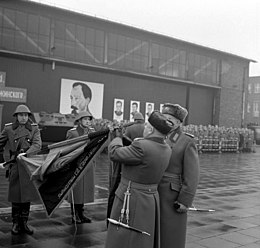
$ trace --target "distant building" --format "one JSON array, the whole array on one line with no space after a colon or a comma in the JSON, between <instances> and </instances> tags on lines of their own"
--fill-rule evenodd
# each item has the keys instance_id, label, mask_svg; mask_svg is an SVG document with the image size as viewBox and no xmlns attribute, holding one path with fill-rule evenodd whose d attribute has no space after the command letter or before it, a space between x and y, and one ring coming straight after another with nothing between
<instances>
[{"instance_id":1,"label":"distant building","mask_svg":"<svg viewBox=\"0 0 260 248\"><path fill-rule=\"evenodd\" d=\"M248 88L247 109L246 113L247 117L246 116L247 121L247 125L248 124L260 125L260 76L255 76L257 77L250 77L249 79Z\"/></svg>"},{"instance_id":2,"label":"distant building","mask_svg":"<svg viewBox=\"0 0 260 248\"><path fill-rule=\"evenodd\" d=\"M190 113L185 124L220 125L238 127L244 126L247 122L245 113L247 96L246 92L249 79L249 64L253 60L236 55L134 27L39 3L30 1L0 1L0 71L5 73L5 87L13 87L27 89L26 103L33 112L44 111L50 113L59 113L61 103L70 107L70 101L68 92L68 102L59 100L65 95L64 90L71 90L64 82L61 88L61 82L81 81L95 86L94 93L98 91L100 83L104 90L101 96L93 94L91 103L100 103L102 111L102 118L113 120L113 113L114 99L118 98L124 100L124 119L130 120L130 103L133 99L140 102L140 112L145 116L145 102L154 102L154 109L159 109L161 104L167 102L178 103L186 107ZM2 105L2 124L10 121L10 114L15 109L16 103L1 101Z\"/></svg>"}]
</instances>

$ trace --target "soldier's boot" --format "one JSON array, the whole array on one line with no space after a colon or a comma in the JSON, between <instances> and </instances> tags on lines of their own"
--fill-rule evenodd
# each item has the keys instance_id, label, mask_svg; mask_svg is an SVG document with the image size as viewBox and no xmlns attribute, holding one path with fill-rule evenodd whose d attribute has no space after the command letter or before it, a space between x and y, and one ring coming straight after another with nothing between
<instances>
[{"instance_id":1,"label":"soldier's boot","mask_svg":"<svg viewBox=\"0 0 260 248\"><path fill-rule=\"evenodd\" d=\"M76 204L78 205L77 208L78 215L81 221L81 223L90 223L92 222L90 218L86 217L84 214L84 204Z\"/></svg>"},{"instance_id":2,"label":"soldier's boot","mask_svg":"<svg viewBox=\"0 0 260 248\"><path fill-rule=\"evenodd\" d=\"M22 208L20 214L20 221L21 231L29 235L32 235L34 232L32 228L27 224L30 210L30 202L26 202L28 203L22 203Z\"/></svg>"},{"instance_id":3,"label":"soldier's boot","mask_svg":"<svg viewBox=\"0 0 260 248\"><path fill-rule=\"evenodd\" d=\"M85 216L84 217L83 211L84 213L84 204L75 204L73 205L71 204L72 223L80 224L83 223L91 223L91 219Z\"/></svg>"},{"instance_id":4,"label":"soldier's boot","mask_svg":"<svg viewBox=\"0 0 260 248\"><path fill-rule=\"evenodd\" d=\"M13 223L11 231L12 234L17 235L21 233L20 222L19 224L20 212L20 204L18 203L12 203L12 221Z\"/></svg>"}]
</instances>

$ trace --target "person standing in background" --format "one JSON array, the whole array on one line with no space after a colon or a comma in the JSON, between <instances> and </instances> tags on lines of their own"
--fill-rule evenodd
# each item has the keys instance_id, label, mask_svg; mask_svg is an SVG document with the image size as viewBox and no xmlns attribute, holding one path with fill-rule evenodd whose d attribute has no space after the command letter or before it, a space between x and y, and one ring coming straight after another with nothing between
<instances>
[{"instance_id":1,"label":"person standing in background","mask_svg":"<svg viewBox=\"0 0 260 248\"><path fill-rule=\"evenodd\" d=\"M91 219L84 215L84 203L93 202L94 200L94 161L93 164L84 176L78 181L76 185L71 191L68 197L68 201L71 205L72 224L73 223L79 224L84 223L91 223ZM71 128L73 129L68 130L66 137L68 139L76 138L77 137L88 134L95 131L91 126L91 122L93 118L91 114L87 110L79 113L76 117L75 121L77 122L77 127Z\"/></svg>"},{"instance_id":2,"label":"person standing in background","mask_svg":"<svg viewBox=\"0 0 260 248\"><path fill-rule=\"evenodd\" d=\"M144 118L142 114L143 113L137 112L134 115L134 124L126 128L125 132L124 134L133 141L136 137L137 138L143 137L144 125Z\"/></svg>"},{"instance_id":3,"label":"person standing in background","mask_svg":"<svg viewBox=\"0 0 260 248\"><path fill-rule=\"evenodd\" d=\"M27 223L29 215L31 201L38 199L36 191L24 167L15 159L21 156L26 156L26 154L32 153L40 150L42 143L39 129L37 124L31 121L32 114L26 105L18 105L13 115L16 120L12 123L6 124L0 136L0 151L7 147L8 147L10 156L8 160L15 160L8 165L9 190L8 195L8 199L12 204L12 221L13 223L11 233L15 235L22 233L32 235L34 231Z\"/></svg>"},{"instance_id":4,"label":"person standing in background","mask_svg":"<svg viewBox=\"0 0 260 248\"><path fill-rule=\"evenodd\" d=\"M160 213L161 243L161 248L184 248L186 239L187 215L188 208L191 207L199 181L199 159L195 141L192 135L181 131L181 125L185 119L188 113L186 109L177 104L166 103L163 106L162 112L168 120L172 122L174 125L171 131L168 135L166 141L172 149L172 152L168 167L165 172L161 181L159 184L158 190L160 198L160 205L161 209Z\"/></svg>"}]
</instances>

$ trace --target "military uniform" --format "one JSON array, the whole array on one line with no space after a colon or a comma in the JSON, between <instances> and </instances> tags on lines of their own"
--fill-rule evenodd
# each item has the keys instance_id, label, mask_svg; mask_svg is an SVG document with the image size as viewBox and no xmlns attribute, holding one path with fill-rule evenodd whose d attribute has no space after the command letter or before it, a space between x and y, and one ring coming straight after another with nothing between
<instances>
[{"instance_id":1,"label":"military uniform","mask_svg":"<svg viewBox=\"0 0 260 248\"><path fill-rule=\"evenodd\" d=\"M163 139L136 139L129 147L123 147L122 140L119 138L115 138L109 146L109 152L111 160L122 163L122 174L121 181L117 190L111 213L111 218L117 220L119 219L121 210L123 206L124 195L130 181L130 188L129 225L143 230L151 234L151 236L142 235L133 231L110 224L109 223L107 235L106 248L137 247L148 248L159 247L159 201L157 189L157 186L168 164L171 152L169 146L165 143Z\"/></svg>"},{"instance_id":2,"label":"military uniform","mask_svg":"<svg viewBox=\"0 0 260 248\"><path fill-rule=\"evenodd\" d=\"M158 191L160 196L160 210L161 244L161 248L185 248L187 219L187 208L191 206L193 201L199 180L199 163L198 154L195 141L192 135L182 132L180 125L185 119L188 113L186 109L177 104L166 103L163 107L162 112L168 119L174 123L174 128L168 135L166 142L171 146L172 152L168 167L165 172L163 177L158 187Z\"/></svg>"},{"instance_id":3,"label":"military uniform","mask_svg":"<svg viewBox=\"0 0 260 248\"><path fill-rule=\"evenodd\" d=\"M6 124L0 136L0 149L4 148L8 141L9 147L9 159L7 156L8 161L15 158L19 152L33 153L35 151L39 151L41 147L41 141L40 132L37 124L19 125L17 122L13 123ZM13 202L20 203L29 202L36 199L37 195L34 187L32 183L29 178L29 176L25 170L25 168L16 162L13 162L9 167L9 184L8 201Z\"/></svg>"},{"instance_id":4,"label":"military uniform","mask_svg":"<svg viewBox=\"0 0 260 248\"><path fill-rule=\"evenodd\" d=\"M198 155L194 139L188 134L181 132L180 128L176 131L171 133L167 141L172 149L172 153L169 165L159 185L158 190L160 196L161 208L161 248L185 248L187 217L187 213L180 213L176 212L173 206L174 202L177 201L188 207L191 206L197 187L199 179L199 166Z\"/></svg>"},{"instance_id":5,"label":"military uniform","mask_svg":"<svg viewBox=\"0 0 260 248\"><path fill-rule=\"evenodd\" d=\"M144 125L144 118L142 114L143 113L137 112L135 113L134 114L134 124L126 128L125 132L125 136L126 136L132 140L135 140L133 139L138 138L143 137Z\"/></svg>"},{"instance_id":6,"label":"military uniform","mask_svg":"<svg viewBox=\"0 0 260 248\"><path fill-rule=\"evenodd\" d=\"M28 234L32 234L33 232L27 225L28 218L30 209L30 202L38 198L35 188L30 180L29 176L26 171L24 167L19 162L15 161L15 159L19 153L25 153L29 154L40 150L42 143L39 129L37 124L31 123L30 119L23 125L19 124L18 119L15 123L6 124L3 130L0 135L0 150L8 148L9 152L5 150L5 159L8 161L14 159L14 162L8 165L9 167L9 182L8 201L12 202L12 214L13 224L12 233L17 234L23 231ZM19 113L19 108L24 113L31 114L27 106L23 105L19 105L16 112L14 116Z\"/></svg>"},{"instance_id":7,"label":"military uniform","mask_svg":"<svg viewBox=\"0 0 260 248\"><path fill-rule=\"evenodd\" d=\"M169 126L165 117L156 110L150 116L148 121L156 130L150 128L149 123L145 132L145 138L138 138L133 141L131 145L123 147L122 139L118 137L113 140L109 146L109 156L112 161L122 163L122 174L120 183L115 193L115 197L111 213L110 218L127 224L132 227L137 228L150 234L150 236L116 225L109 223L105 248L128 248L132 247L145 248L160 248L160 236L159 215L160 213L159 198L157 187L168 164L171 153L171 149L166 143L164 139L166 134L170 131L171 126Z\"/></svg>"},{"instance_id":8,"label":"military uniform","mask_svg":"<svg viewBox=\"0 0 260 248\"><path fill-rule=\"evenodd\" d=\"M93 161L87 172L77 183L72 190L68 197L68 201L71 205L72 223L76 222L77 224L84 223L89 223L92 221L88 217L84 216L83 211L84 213L84 203L94 202L94 186L95 188L94 179L94 171L95 161ZM66 137L68 139L76 138L77 137L88 134L95 131L94 128L87 127L85 128L81 127L81 124L76 127L68 130ZM76 121L84 117L91 117L92 120L92 115L88 112L81 112L76 118Z\"/></svg>"},{"instance_id":9,"label":"military uniform","mask_svg":"<svg viewBox=\"0 0 260 248\"><path fill-rule=\"evenodd\" d=\"M76 185L73 189L73 193L74 201L75 204L80 204L84 203L93 202L94 200L94 162L91 167L90 167L88 171ZM93 132L88 129L85 130L79 126L78 127L68 130L67 135L66 134L67 139L71 139L74 138ZM72 203L71 193L68 198L68 202Z\"/></svg>"}]
</instances>

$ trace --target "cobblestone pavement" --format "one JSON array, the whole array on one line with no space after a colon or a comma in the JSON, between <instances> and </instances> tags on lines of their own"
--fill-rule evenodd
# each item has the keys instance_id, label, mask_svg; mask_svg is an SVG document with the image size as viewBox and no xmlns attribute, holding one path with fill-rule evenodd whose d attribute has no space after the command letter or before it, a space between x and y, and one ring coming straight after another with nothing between
<instances>
[{"instance_id":1,"label":"cobblestone pavement","mask_svg":"<svg viewBox=\"0 0 260 248\"><path fill-rule=\"evenodd\" d=\"M200 154L201 168L201 176L200 183L194 203L194 206L198 209L212 209L216 211L212 212L207 212L189 211L187 241L186 248L231 248L235 247L244 248L260 248L260 146L258 146L255 153L247 153L237 154L233 153L219 154ZM91 224L83 224L75 226L71 224L69 205L65 201L55 212L51 218L47 218L40 202L35 202L31 209L29 224L34 228L35 234L31 236L25 235L21 235L15 236L10 233L11 224L10 211L10 204L6 201L7 189L7 182L4 176L4 171L0 171L0 247L7 248L5 247L52 248L67 248L78 247L103 248L106 235L106 206L108 179L108 162L106 154L102 154L99 159L96 169L96 186L95 203L85 205L86 212L93 220Z\"/></svg>"}]
</instances>

